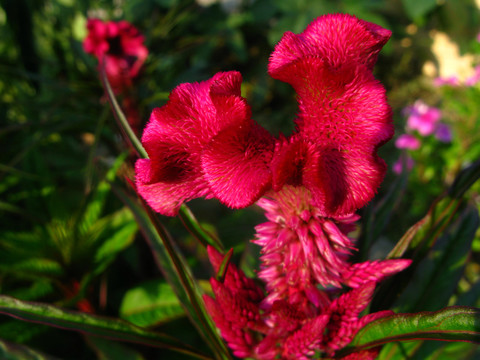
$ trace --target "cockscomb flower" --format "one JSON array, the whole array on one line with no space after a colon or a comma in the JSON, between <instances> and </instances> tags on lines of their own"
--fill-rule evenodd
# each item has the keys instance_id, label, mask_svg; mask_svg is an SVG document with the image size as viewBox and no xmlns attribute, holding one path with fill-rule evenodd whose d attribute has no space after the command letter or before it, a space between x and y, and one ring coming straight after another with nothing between
<instances>
[{"instance_id":1,"label":"cockscomb flower","mask_svg":"<svg viewBox=\"0 0 480 360\"><path fill-rule=\"evenodd\" d=\"M136 184L139 192L154 210L165 215L175 215L182 203L198 197L217 198L230 207L238 208L250 205L260 197L271 182L271 175L268 166L273 152L274 138L251 119L250 107L240 95L241 75L237 72L217 73L213 78L203 82L182 84L173 90L166 105L153 111L143 134L142 141L150 159L139 159L136 164Z\"/></svg>"},{"instance_id":2,"label":"cockscomb flower","mask_svg":"<svg viewBox=\"0 0 480 360\"><path fill-rule=\"evenodd\" d=\"M125 21L113 22L115 21L108 21L104 22L98 19L93 18L88 20L87 25L88 34L83 43L83 47L86 52L92 54L97 57L100 67L104 66L108 79L113 89L118 93L131 85L132 79L138 75L140 70L148 55L148 51L144 44L144 37L134 26Z\"/></svg>"},{"instance_id":3,"label":"cockscomb flower","mask_svg":"<svg viewBox=\"0 0 480 360\"><path fill-rule=\"evenodd\" d=\"M372 69L381 48L389 39L391 32L376 25L360 20L353 16L336 14L319 17L308 26L304 32L298 35L288 32L284 35L271 56L268 71L271 76L292 85L298 95L299 113L296 122L296 133L288 139L279 141L276 148L272 170L274 189L279 190L284 184L303 185L310 190L316 206L327 216L336 216L350 214L365 205L374 195L384 176L386 169L385 163L376 154L378 148L394 135L390 108L387 102L384 88L373 76Z\"/></svg>"},{"instance_id":4,"label":"cockscomb flower","mask_svg":"<svg viewBox=\"0 0 480 360\"><path fill-rule=\"evenodd\" d=\"M296 132L287 138L275 139L250 118L250 108L240 96L240 75L234 72L217 74L211 79L198 84L181 84L173 92L168 103L153 112L142 139L151 160L140 160L137 167L137 183L140 192L155 210L167 215L174 215L181 203L200 196L217 198L230 207L238 208L250 205L270 189L279 191L286 185L303 186L310 190L314 204L325 217L348 216L371 200L382 180L386 169L384 161L377 156L377 149L393 135L390 106L386 103L385 88L373 77L372 69L381 48L389 38L390 31L352 16L336 14L319 17L299 36L287 32L271 56L268 71L273 77L291 83L297 92L300 106Z\"/></svg>"},{"instance_id":5,"label":"cockscomb flower","mask_svg":"<svg viewBox=\"0 0 480 360\"><path fill-rule=\"evenodd\" d=\"M365 282L372 281L377 282L388 276L404 269L411 262L407 260L391 260L367 262L356 264L349 264L349 256L355 251L354 240L348 237L348 233L354 228L353 224L359 217L353 214L335 218L325 218L319 210L314 206L308 189L301 187L285 186L280 192L270 192L271 198L264 198L258 201L258 205L264 209L268 221L256 227L256 244L262 246L261 269L257 275L265 282L268 293L261 306L268 310L278 299L300 307L307 307L313 304L317 307L321 307L328 303L325 292L319 288L341 288L343 284L353 288L361 287Z\"/></svg>"},{"instance_id":6,"label":"cockscomb flower","mask_svg":"<svg viewBox=\"0 0 480 360\"><path fill-rule=\"evenodd\" d=\"M361 317L360 314L370 303L376 284L385 277L365 277L359 286L350 290L324 291L321 307L311 303L306 306L302 303L292 302L287 299L275 300L269 308L265 310L264 303L265 299L262 290L240 270L229 262L223 283L214 278L210 279L215 299L205 294L204 298L207 309L235 356L242 358L251 358L259 360L291 359L311 359L318 353L334 356L336 351L346 346L360 329L371 321L390 315L392 311L382 311ZM216 272L224 258L215 249L208 247L208 254ZM389 265L392 275L409 265L409 260L390 260ZM349 355L348 359L374 359L378 353L376 349ZM383 266L380 262L376 262L373 267ZM393 270L392 264L398 262ZM362 268L369 268L365 264Z\"/></svg>"}]
</instances>

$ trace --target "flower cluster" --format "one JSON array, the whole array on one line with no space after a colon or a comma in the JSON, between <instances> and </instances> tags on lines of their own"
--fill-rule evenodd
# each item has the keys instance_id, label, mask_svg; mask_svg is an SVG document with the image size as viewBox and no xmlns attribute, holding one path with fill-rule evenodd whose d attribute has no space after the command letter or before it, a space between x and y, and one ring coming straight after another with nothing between
<instances>
[{"instance_id":1,"label":"flower cluster","mask_svg":"<svg viewBox=\"0 0 480 360\"><path fill-rule=\"evenodd\" d=\"M347 344L361 327L370 321L390 313L384 312L358 317L368 304L378 282L408 266L409 260L370 261L362 263L351 263L348 258L355 249L354 241L348 237L358 217L355 212L371 200L384 177L386 166L376 150L393 136L391 113L383 86L373 77L372 70L379 52L390 36L390 31L350 15L336 14L319 17L300 34L286 33L271 55L267 72L274 78L288 83L296 90L299 106L295 131L289 136L274 137L252 119L249 105L241 95L241 75L237 72L218 73L206 82L181 84L173 91L166 105L153 111L141 140L150 158L136 161L136 189L153 209L165 215L175 215L182 203L198 197L215 198L232 208L241 208L256 203L265 210L267 222L258 226L255 243L262 247L262 264L258 275L265 283L265 292L230 263L223 282L211 280L215 299L205 296L206 306L225 339L236 356L260 359L307 359L319 351L332 355ZM216 271L221 265L222 255L209 248L210 259ZM361 358L375 358L376 350L363 353Z\"/></svg>"},{"instance_id":2,"label":"flower cluster","mask_svg":"<svg viewBox=\"0 0 480 360\"><path fill-rule=\"evenodd\" d=\"M406 126L406 133L399 136L395 141L395 145L398 149L417 150L421 147L421 140L412 133L416 133L422 137L433 135L441 142L447 143L451 142L452 136L450 128L447 124L440 122L440 120L442 115L440 109L429 106L421 100L417 100L412 106L405 109L405 112L408 116ZM400 159L394 164L393 171L401 174L403 166L402 159ZM409 155L405 160L407 165L407 169L410 170L414 165L414 161Z\"/></svg>"},{"instance_id":3,"label":"flower cluster","mask_svg":"<svg viewBox=\"0 0 480 360\"><path fill-rule=\"evenodd\" d=\"M99 67L104 67L109 81L115 91L119 93L131 86L132 80L138 75L140 70L148 55L148 50L143 44L144 38L136 28L126 21L121 21L117 22L111 21L104 22L98 19L93 18L88 20L87 25L88 34L84 40L83 45L85 52L93 55L98 58Z\"/></svg>"}]
</instances>

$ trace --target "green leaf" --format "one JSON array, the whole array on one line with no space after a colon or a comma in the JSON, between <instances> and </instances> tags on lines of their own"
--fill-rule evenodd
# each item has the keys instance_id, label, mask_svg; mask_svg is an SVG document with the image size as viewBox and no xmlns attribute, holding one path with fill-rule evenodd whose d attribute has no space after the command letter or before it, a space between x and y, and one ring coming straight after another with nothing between
<instances>
[{"instance_id":1,"label":"green leaf","mask_svg":"<svg viewBox=\"0 0 480 360\"><path fill-rule=\"evenodd\" d=\"M132 211L143 234L153 252L156 261L159 267L162 271L166 279L172 287L185 309L192 322L207 342L218 358L231 358L227 348L219 336L215 326L207 313L203 302L201 289L194 279L187 263L158 219L156 214L143 202L143 208L127 194L123 189L116 187L111 187L116 193Z\"/></svg>"},{"instance_id":2,"label":"green leaf","mask_svg":"<svg viewBox=\"0 0 480 360\"><path fill-rule=\"evenodd\" d=\"M16 344L5 341L0 338L0 358L4 360L55 360L58 358L55 358L23 345Z\"/></svg>"},{"instance_id":3,"label":"green leaf","mask_svg":"<svg viewBox=\"0 0 480 360\"><path fill-rule=\"evenodd\" d=\"M116 159L116 160L105 176L104 180L99 183L89 197L86 205L82 212L82 216L79 223L78 227L82 229L88 229L99 219L104 207L106 199L110 191L110 182L114 180L119 169L124 162L129 153L125 152Z\"/></svg>"},{"instance_id":4,"label":"green leaf","mask_svg":"<svg viewBox=\"0 0 480 360\"><path fill-rule=\"evenodd\" d=\"M134 288L129 289L123 299L120 308L120 316L124 319L138 326L146 327L169 321L184 315L185 313L181 304L169 284L158 280L152 280Z\"/></svg>"},{"instance_id":5,"label":"green leaf","mask_svg":"<svg viewBox=\"0 0 480 360\"><path fill-rule=\"evenodd\" d=\"M146 151L140 141L131 127L126 117L122 111L116 99L108 79L104 68L102 67L100 71L101 79L107 95L110 104L120 129L125 139L131 146L136 152L139 157L144 158L148 158L148 155Z\"/></svg>"},{"instance_id":6,"label":"green leaf","mask_svg":"<svg viewBox=\"0 0 480 360\"><path fill-rule=\"evenodd\" d=\"M368 251L371 245L379 238L392 217L393 210L401 199L407 183L408 173L403 171L396 179L390 187L386 195L372 207L372 206L367 207L366 213L364 216L364 226L362 229L361 237L358 242L359 246L359 252L360 260L366 260L368 255Z\"/></svg>"},{"instance_id":7,"label":"green leaf","mask_svg":"<svg viewBox=\"0 0 480 360\"><path fill-rule=\"evenodd\" d=\"M122 344L118 343L102 338L90 336L85 338L86 339L91 348L95 351L98 360L122 359L123 360L144 360L144 357L139 353L133 350Z\"/></svg>"},{"instance_id":8,"label":"green leaf","mask_svg":"<svg viewBox=\"0 0 480 360\"><path fill-rule=\"evenodd\" d=\"M132 214L128 208L124 208L107 217L103 218L100 226L102 229L96 241L99 245L94 255L96 263L102 265L106 263L108 264L117 254L131 244L138 227Z\"/></svg>"},{"instance_id":9,"label":"green leaf","mask_svg":"<svg viewBox=\"0 0 480 360\"><path fill-rule=\"evenodd\" d=\"M206 231L199 223L190 209L183 203L179 211L179 217L184 225L191 234L204 246L210 245L214 247L218 251L222 253L224 252L223 245L218 238Z\"/></svg>"},{"instance_id":10,"label":"green leaf","mask_svg":"<svg viewBox=\"0 0 480 360\"><path fill-rule=\"evenodd\" d=\"M371 322L360 330L349 345L338 353L339 357L355 352L385 344L391 342L419 340L465 341L469 342L480 343L480 309L469 307L459 307L453 306L434 312L424 312L413 314L397 314Z\"/></svg>"},{"instance_id":11,"label":"green leaf","mask_svg":"<svg viewBox=\"0 0 480 360\"><path fill-rule=\"evenodd\" d=\"M111 318L90 314L66 310L50 305L23 301L7 296L0 295L0 313L2 313L22 320L40 323L46 325L108 338L116 340L136 343L168 349L193 356L199 359L210 359L210 358L176 339L164 334L143 329L127 322L123 320Z\"/></svg>"},{"instance_id":12,"label":"green leaf","mask_svg":"<svg viewBox=\"0 0 480 360\"><path fill-rule=\"evenodd\" d=\"M411 280L405 290L397 301L398 307L398 311L405 312L432 310L442 308L448 304L449 300L456 290L460 279L463 274L466 262L470 252L472 242L475 236L479 223L478 211L474 208L467 208L455 224L455 228L450 232L441 237L425 258L416 267L414 274L411 276Z\"/></svg>"},{"instance_id":13,"label":"green leaf","mask_svg":"<svg viewBox=\"0 0 480 360\"><path fill-rule=\"evenodd\" d=\"M412 20L417 20L422 17L435 8L437 4L437 0L402 0L405 10L408 16Z\"/></svg>"},{"instance_id":14,"label":"green leaf","mask_svg":"<svg viewBox=\"0 0 480 360\"><path fill-rule=\"evenodd\" d=\"M449 195L453 198L458 198L462 197L467 190L480 178L480 159L468 167L464 169L458 174L449 190Z\"/></svg>"}]
</instances>

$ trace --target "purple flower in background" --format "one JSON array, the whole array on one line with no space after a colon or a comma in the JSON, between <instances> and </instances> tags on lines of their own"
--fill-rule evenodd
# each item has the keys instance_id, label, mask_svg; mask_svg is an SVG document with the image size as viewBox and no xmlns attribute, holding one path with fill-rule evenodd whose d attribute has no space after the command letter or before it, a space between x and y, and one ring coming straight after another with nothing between
<instances>
[{"instance_id":1,"label":"purple flower in background","mask_svg":"<svg viewBox=\"0 0 480 360\"><path fill-rule=\"evenodd\" d=\"M407 130L416 130L423 136L431 135L435 131L437 123L440 119L441 115L441 111L437 108L431 107L426 104L421 100L417 100L412 107L406 109L409 115L407 122Z\"/></svg>"},{"instance_id":2,"label":"purple flower in background","mask_svg":"<svg viewBox=\"0 0 480 360\"><path fill-rule=\"evenodd\" d=\"M420 147L421 144L419 140L414 136L410 134L403 134L399 136L395 142L395 146L399 149L403 149L416 150Z\"/></svg>"},{"instance_id":3,"label":"purple flower in background","mask_svg":"<svg viewBox=\"0 0 480 360\"><path fill-rule=\"evenodd\" d=\"M401 156L394 164L393 167L393 171L397 174L401 174L403 171L403 160ZM407 171L413 170L412 169L415 163L413 159L411 157L407 156L405 160L406 167Z\"/></svg>"},{"instance_id":4,"label":"purple flower in background","mask_svg":"<svg viewBox=\"0 0 480 360\"><path fill-rule=\"evenodd\" d=\"M435 136L438 140L442 142L447 143L451 142L452 138L452 135L450 127L446 124L442 123L438 123L437 127L435 131Z\"/></svg>"}]
</instances>

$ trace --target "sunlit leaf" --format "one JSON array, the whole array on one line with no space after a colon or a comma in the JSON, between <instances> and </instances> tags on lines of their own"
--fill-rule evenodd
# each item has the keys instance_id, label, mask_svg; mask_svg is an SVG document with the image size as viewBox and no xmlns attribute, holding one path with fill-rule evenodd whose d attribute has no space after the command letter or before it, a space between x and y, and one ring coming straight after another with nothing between
<instances>
[{"instance_id":1,"label":"sunlit leaf","mask_svg":"<svg viewBox=\"0 0 480 360\"><path fill-rule=\"evenodd\" d=\"M0 295L0 313L27 321L36 322L46 325L108 338L123 341L139 343L146 345L164 348L187 354L200 359L211 359L189 346L165 334L146 330L122 320L84 313L66 310L50 305L39 303L21 301L8 296Z\"/></svg>"},{"instance_id":2,"label":"sunlit leaf","mask_svg":"<svg viewBox=\"0 0 480 360\"><path fill-rule=\"evenodd\" d=\"M185 313L178 299L169 284L156 280L146 282L139 286L129 289L123 299L120 308L120 316L124 319L138 326L146 327L154 325L174 319L184 315Z\"/></svg>"},{"instance_id":3,"label":"sunlit leaf","mask_svg":"<svg viewBox=\"0 0 480 360\"><path fill-rule=\"evenodd\" d=\"M442 310L434 312L424 312L413 314L398 314L377 320L367 325L359 331L352 341L339 355L343 355L391 342L418 340L423 339L450 341L465 341L469 342L480 343L480 309L469 307L449 307Z\"/></svg>"}]
</instances>

